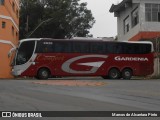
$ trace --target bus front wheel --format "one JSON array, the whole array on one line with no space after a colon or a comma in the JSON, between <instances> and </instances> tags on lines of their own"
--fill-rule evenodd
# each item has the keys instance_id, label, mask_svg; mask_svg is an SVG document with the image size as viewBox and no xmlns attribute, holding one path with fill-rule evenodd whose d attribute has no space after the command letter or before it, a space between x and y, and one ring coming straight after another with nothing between
<instances>
[{"instance_id":1,"label":"bus front wheel","mask_svg":"<svg viewBox=\"0 0 160 120\"><path fill-rule=\"evenodd\" d=\"M114 68L113 68L109 71L108 75L110 79L119 79L120 77L120 71L118 69Z\"/></svg>"},{"instance_id":2,"label":"bus front wheel","mask_svg":"<svg viewBox=\"0 0 160 120\"><path fill-rule=\"evenodd\" d=\"M38 79L48 79L50 75L50 73L48 69L44 68L43 68L39 70L38 73Z\"/></svg>"},{"instance_id":3,"label":"bus front wheel","mask_svg":"<svg viewBox=\"0 0 160 120\"><path fill-rule=\"evenodd\" d=\"M132 70L130 69L125 69L122 71L122 75L123 79L125 79L128 80L126 79L130 80L133 74Z\"/></svg>"}]
</instances>

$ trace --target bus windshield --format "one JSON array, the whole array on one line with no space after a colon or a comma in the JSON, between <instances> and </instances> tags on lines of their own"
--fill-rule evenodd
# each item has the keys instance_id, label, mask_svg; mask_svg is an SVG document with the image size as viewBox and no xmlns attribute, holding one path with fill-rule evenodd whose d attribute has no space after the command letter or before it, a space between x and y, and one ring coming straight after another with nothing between
<instances>
[{"instance_id":1,"label":"bus windshield","mask_svg":"<svg viewBox=\"0 0 160 120\"><path fill-rule=\"evenodd\" d=\"M26 42L22 42L19 47L18 50L18 52L16 58L16 65L20 65L24 64L29 61L33 54L35 46L35 41L24 41Z\"/></svg>"}]
</instances>

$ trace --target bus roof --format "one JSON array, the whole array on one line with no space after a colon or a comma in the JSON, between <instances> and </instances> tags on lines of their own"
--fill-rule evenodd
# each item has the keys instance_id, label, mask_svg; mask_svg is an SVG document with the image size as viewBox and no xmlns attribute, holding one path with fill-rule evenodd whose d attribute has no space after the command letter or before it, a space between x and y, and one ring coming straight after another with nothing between
<instances>
[{"instance_id":1,"label":"bus roof","mask_svg":"<svg viewBox=\"0 0 160 120\"><path fill-rule=\"evenodd\" d=\"M81 38L66 39L60 39L46 38L29 38L20 40L20 42L31 41L35 41L46 40L47 41L48 40L55 41L53 40L58 41L80 41L93 42L91 41L98 42L110 42L125 43L141 43L152 44L152 42L148 41L115 41L107 40L100 38L83 38L79 37Z\"/></svg>"}]
</instances>

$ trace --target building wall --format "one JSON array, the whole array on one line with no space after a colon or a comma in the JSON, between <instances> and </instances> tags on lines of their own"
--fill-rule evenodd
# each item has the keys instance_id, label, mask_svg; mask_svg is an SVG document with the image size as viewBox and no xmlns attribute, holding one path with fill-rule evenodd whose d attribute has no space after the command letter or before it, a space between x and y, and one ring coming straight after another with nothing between
<instances>
[{"instance_id":1,"label":"building wall","mask_svg":"<svg viewBox=\"0 0 160 120\"><path fill-rule=\"evenodd\" d=\"M117 19L118 27L118 40L120 41L124 41L129 40L130 37L137 34L139 32L140 28L140 23L133 27L132 28L132 23L131 14L132 12L135 8L140 9L139 4L133 4L132 7L129 7L125 9L127 10L120 12L120 13ZM129 16L129 20L130 28L129 32L125 33L124 32L124 21L127 16Z\"/></svg>"},{"instance_id":2,"label":"building wall","mask_svg":"<svg viewBox=\"0 0 160 120\"><path fill-rule=\"evenodd\" d=\"M133 2L132 6L128 8L124 9L126 10L120 12L120 14L117 19L118 27L118 40L120 41L129 40L133 40L135 41L143 39L147 39L156 37L160 36L160 22L146 22L145 17L145 3L149 3L160 4L160 0L132 0ZM131 16L131 12L137 7L138 7L139 13L139 24L138 24L132 28L130 28L130 31L128 33L124 34L124 19L129 15L130 26L132 24L131 21L132 23Z\"/></svg>"},{"instance_id":3,"label":"building wall","mask_svg":"<svg viewBox=\"0 0 160 120\"><path fill-rule=\"evenodd\" d=\"M16 45L18 44L19 36L19 11L20 9L19 4L19 0L4 0L4 4L1 4L0 7L0 56L1 60L0 65L0 78L9 78L14 77L11 74L11 68L10 64L12 60L12 57L8 57L8 52L13 48L12 44ZM7 42L2 42L4 41L9 41Z\"/></svg>"},{"instance_id":4,"label":"building wall","mask_svg":"<svg viewBox=\"0 0 160 120\"><path fill-rule=\"evenodd\" d=\"M127 40L134 41L144 40L148 39L152 39L154 43L154 39L152 38L160 38L160 21L152 22L151 21L147 22L146 19L145 12L146 14L145 8L145 4L147 3L154 4L158 4L160 5L160 0L132 0L132 6L129 7L124 10L118 11L120 12L118 18L117 16L118 30L118 40L121 41ZM132 28L131 26L130 30L125 35L124 33L124 20L128 15L129 17L129 22L130 26L132 24L132 20L131 15L132 11L137 7L138 7L139 19L139 24L138 24ZM154 74L152 75L159 75L160 73L159 74L160 67L159 58L157 58L155 59L154 70ZM159 8L159 13L160 11L160 7Z\"/></svg>"}]
</instances>

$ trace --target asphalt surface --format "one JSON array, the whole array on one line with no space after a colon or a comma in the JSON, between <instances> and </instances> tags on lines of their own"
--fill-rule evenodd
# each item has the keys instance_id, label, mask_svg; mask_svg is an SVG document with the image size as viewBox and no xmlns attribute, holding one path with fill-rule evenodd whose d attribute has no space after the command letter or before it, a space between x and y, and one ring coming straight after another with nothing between
<instances>
[{"instance_id":1,"label":"asphalt surface","mask_svg":"<svg viewBox=\"0 0 160 120\"><path fill-rule=\"evenodd\" d=\"M93 78L62 78L50 80L48 81L53 84L42 84L45 81L31 80L0 80L0 111L160 111L160 80L104 80L100 78L96 78L92 77ZM143 120L144 118L81 118L76 118L76 120L110 120L108 119L115 120ZM32 118L38 120L75 120L75 118ZM157 120L160 118L146 118L144 120ZM79 85L82 81L88 83L86 84ZM29 120L33 120L30 117ZM75 84L70 84L73 82Z\"/></svg>"}]
</instances>

